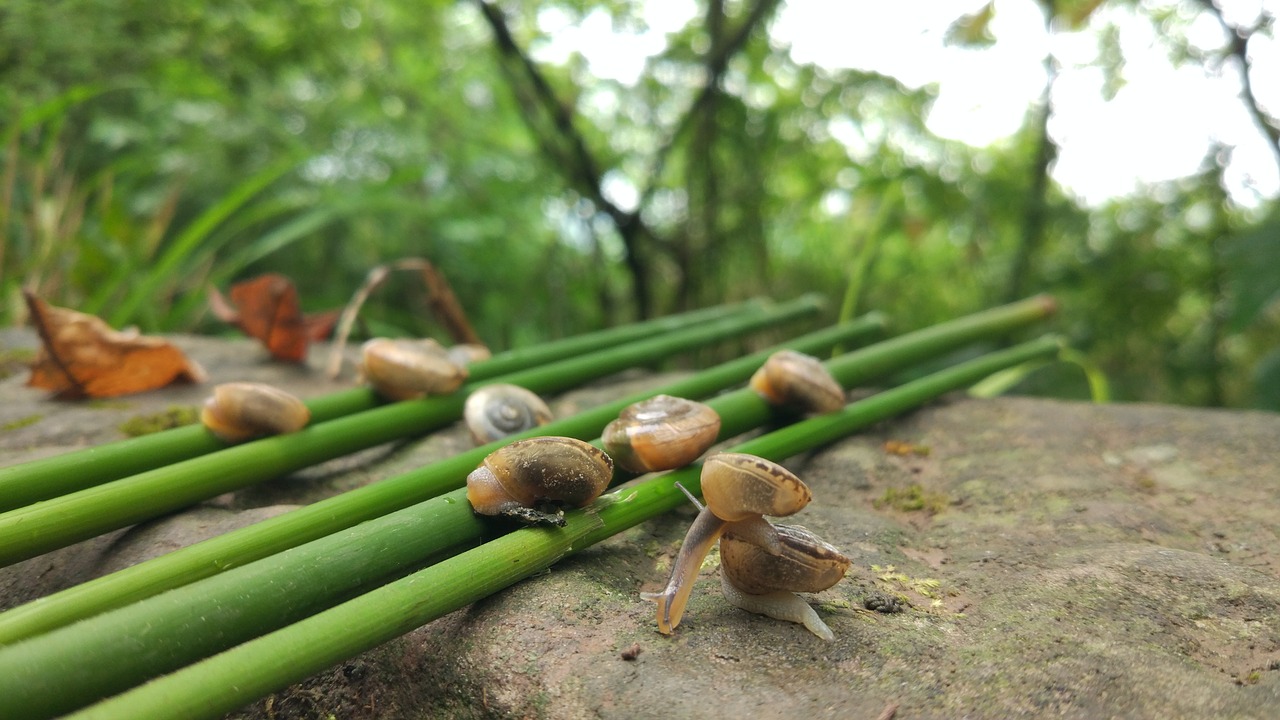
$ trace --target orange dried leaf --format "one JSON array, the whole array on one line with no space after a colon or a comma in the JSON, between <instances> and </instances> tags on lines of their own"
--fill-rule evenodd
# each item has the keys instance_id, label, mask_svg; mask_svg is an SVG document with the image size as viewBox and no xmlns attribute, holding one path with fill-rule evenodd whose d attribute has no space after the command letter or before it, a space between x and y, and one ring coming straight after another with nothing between
<instances>
[{"instance_id":1,"label":"orange dried leaf","mask_svg":"<svg viewBox=\"0 0 1280 720\"><path fill-rule=\"evenodd\" d=\"M206 378L203 369L174 346L161 338L140 336L135 332L117 332L97 317L64 308L51 306L30 292L23 291L34 323L43 343L32 365L28 386L47 389L63 397L76 398L80 397L101 398L132 394L160 388L179 381L201 382Z\"/></svg>"},{"instance_id":2,"label":"orange dried leaf","mask_svg":"<svg viewBox=\"0 0 1280 720\"><path fill-rule=\"evenodd\" d=\"M210 306L213 313L223 321L237 325L247 335L260 341L276 359L294 362L304 362L309 341L322 339L329 334L337 317L336 310L305 317L301 312L295 287L290 279L280 274L269 273L234 285L229 289L230 304L214 289L210 288Z\"/></svg>"}]
</instances>

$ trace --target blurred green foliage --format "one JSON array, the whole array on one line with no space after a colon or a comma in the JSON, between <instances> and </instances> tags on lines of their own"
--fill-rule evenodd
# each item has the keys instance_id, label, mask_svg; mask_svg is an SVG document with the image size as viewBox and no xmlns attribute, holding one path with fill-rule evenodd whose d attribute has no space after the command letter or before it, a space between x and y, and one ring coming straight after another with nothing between
<instances>
[{"instance_id":1,"label":"blurred green foliage","mask_svg":"<svg viewBox=\"0 0 1280 720\"><path fill-rule=\"evenodd\" d=\"M19 289L28 285L53 302L147 330L223 332L205 310L205 289L273 270L292 276L308 311L342 306L374 266L405 256L427 257L446 274L482 337L499 349L673 311L764 294L784 299L816 288L833 299L831 313L883 309L903 331L1001 302L1024 289L1054 293L1062 303L1061 327L1109 380L1114 399L1280 408L1280 214L1275 203L1245 212L1229 203L1222 190L1223 153L1209 153L1201 173L1098 208L1084 208L1049 182L1037 190L1048 115L1030 107L1023 133L992 147L974 148L933 136L924 124L934 91L909 89L882 75L799 64L765 32L777 1L706 0L634 84L593 77L586 59L572 54L562 65L534 60L550 41L538 19L553 13L571 23L604 13L615 28L643 28L642 2L625 0L505 3L384 0L300 0L290 3L9 0L0 10L0 322L24 321ZM440 334L425 312L424 292L406 275L379 289L364 311L371 330ZM991 42L991 4L957 21L953 40L980 45ZM1087 397L1079 370L1031 377L1036 392ZM1046 3L1063 33L1083 27L1100 2ZM1104 31L1097 61L1113 89L1123 83L1124 57ZM1152 19L1182 32L1190 18L1152 11ZM1023 254L1027 274L1010 277Z\"/></svg>"}]
</instances>

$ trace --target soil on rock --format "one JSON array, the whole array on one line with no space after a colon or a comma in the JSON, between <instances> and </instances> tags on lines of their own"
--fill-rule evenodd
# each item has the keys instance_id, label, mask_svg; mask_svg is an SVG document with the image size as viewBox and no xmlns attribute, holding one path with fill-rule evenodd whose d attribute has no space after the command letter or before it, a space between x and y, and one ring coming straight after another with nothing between
<instances>
[{"instance_id":1,"label":"soil on rock","mask_svg":"<svg viewBox=\"0 0 1280 720\"><path fill-rule=\"evenodd\" d=\"M641 525L502 592L241 710L241 718L683 718L738 716L758 718L874 718L896 703L898 718L1274 717L1280 693L1280 415L1135 405L1104 406L1021 398L982 401L955 397L784 464L810 483L815 501L792 520L821 535L854 559L850 575L833 589L808 597L837 636L825 643L799 626L745 613L720 598L715 554L703 569L683 622L671 638L656 633L654 607L638 594L661 587L693 514L692 507ZM470 446L457 426L420 440L297 474L283 483L234 494L170 517L0 570L0 609L231 527L397 473ZM49 402L11 378L0 383L4 417L40 413L42 420L0 434L0 465L111 438L100 409ZM244 344L192 339L192 351L218 381L250 375L310 395L332 391L317 372L260 361ZM630 376L566 395L556 409L582 408L670 378ZM129 413L200 399L207 385L129 398Z\"/></svg>"}]
</instances>

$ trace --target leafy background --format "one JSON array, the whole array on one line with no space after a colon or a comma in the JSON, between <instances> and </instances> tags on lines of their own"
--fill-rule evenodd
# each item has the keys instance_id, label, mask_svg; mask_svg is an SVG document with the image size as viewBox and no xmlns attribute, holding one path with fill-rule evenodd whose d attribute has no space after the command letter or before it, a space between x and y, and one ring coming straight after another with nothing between
<instances>
[{"instance_id":1,"label":"leafy background","mask_svg":"<svg viewBox=\"0 0 1280 720\"><path fill-rule=\"evenodd\" d=\"M1114 399L1280 409L1280 212L1274 198L1245 209L1222 190L1228 148L1212 148L1198 173L1095 208L1076 202L1048 176L1055 155L1050 102L1030 107L1018 135L982 149L938 138L923 123L936 89L910 90L888 76L799 64L768 35L779 0L700 0L698 18L674 34L634 85L593 77L580 55L557 64L532 59L549 42L536 19L551 9L575 21L603 11L619 29L643 27L639 1L300 0L290 3L9 0L0 10L0 324L26 322L19 289L29 285L51 301L149 331L224 332L205 310L205 288L275 270L295 278L307 310L342 306L372 267L399 257L426 256L445 271L482 337L499 349L679 310L764 294L782 299L815 289L834 299L831 315L881 308L903 331L1043 290L1060 297L1063 328L1110 380ZM1179 63L1250 65L1249 42L1274 38L1273 17L1261 10L1249 26L1229 24L1214 4L1117 1L1151 20ZM370 333L438 333L424 313L423 291L405 276L377 293L366 310ZM1038 1L1051 32L1097 31L1099 0ZM1206 13L1238 39L1206 54L1186 42L1187 27ZM981 46L997 3L955 21L951 42ZM1081 398L1087 390L1077 373L1039 375L1034 391ZM1116 85L1123 82L1124 58L1104 26L1096 63ZM1280 158L1280 122L1247 93L1241 97ZM1046 97L1055 79L1055 58L1045 57ZM638 208L619 200L619 188L631 188ZM856 152L838 139L852 133L861 139Z\"/></svg>"}]
</instances>

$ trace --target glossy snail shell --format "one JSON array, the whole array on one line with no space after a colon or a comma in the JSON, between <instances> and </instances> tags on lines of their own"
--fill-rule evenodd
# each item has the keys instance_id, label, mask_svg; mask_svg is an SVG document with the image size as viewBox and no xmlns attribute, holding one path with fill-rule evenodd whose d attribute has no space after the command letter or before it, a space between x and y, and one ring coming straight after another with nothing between
<instances>
[{"instance_id":1,"label":"glossy snail shell","mask_svg":"<svg viewBox=\"0 0 1280 720\"><path fill-rule=\"evenodd\" d=\"M291 394L274 387L260 383L234 382L215 386L212 394L205 402L201 412L201 422L215 435L226 442L237 442L258 436L294 432L306 426L310 419L310 411L303 402Z\"/></svg>"},{"instance_id":2,"label":"glossy snail shell","mask_svg":"<svg viewBox=\"0 0 1280 720\"><path fill-rule=\"evenodd\" d=\"M843 578L852 562L833 546L803 527L778 524L774 526L782 546L782 554L772 554L751 541L737 538L731 527L720 540L721 570L733 585L744 592L757 595L778 591L805 592L819 592L833 586Z\"/></svg>"},{"instance_id":3,"label":"glossy snail shell","mask_svg":"<svg viewBox=\"0 0 1280 720\"><path fill-rule=\"evenodd\" d=\"M605 427L602 436L605 448L620 466L635 473L642 473L676 468L688 465L716 441L721 423L719 415L708 405L668 395L658 395L631 405L624 409L618 418Z\"/></svg>"},{"instance_id":4,"label":"glossy snail shell","mask_svg":"<svg viewBox=\"0 0 1280 720\"><path fill-rule=\"evenodd\" d=\"M827 413L842 409L845 404L845 391L820 361L811 356L791 350L783 350L772 354L750 380L750 387L771 404L790 408L803 413Z\"/></svg>"},{"instance_id":5,"label":"glossy snail shell","mask_svg":"<svg viewBox=\"0 0 1280 720\"><path fill-rule=\"evenodd\" d=\"M803 625L819 638L829 641L834 640L834 634L812 607L794 592L817 592L826 589L841 581L851 562L837 550L804 528L778 525L774 531L781 541L781 552L770 552L747 540L736 538L733 527L721 538L721 585L723 595L728 602L747 611Z\"/></svg>"},{"instance_id":6,"label":"glossy snail shell","mask_svg":"<svg viewBox=\"0 0 1280 720\"><path fill-rule=\"evenodd\" d=\"M805 483L781 465L754 455L739 453L719 453L709 457L704 463L701 475L702 491L707 508L720 518L731 522L745 520L761 515L782 516L793 514L807 505L813 496Z\"/></svg>"},{"instance_id":7,"label":"glossy snail shell","mask_svg":"<svg viewBox=\"0 0 1280 720\"><path fill-rule=\"evenodd\" d=\"M550 422L553 418L552 412L539 396L524 388L509 384L494 384L479 389L469 396L464 407L464 420L477 445L485 444Z\"/></svg>"},{"instance_id":8,"label":"glossy snail shell","mask_svg":"<svg viewBox=\"0 0 1280 720\"><path fill-rule=\"evenodd\" d=\"M608 485L612 477L613 463L607 454L591 445L572 438L551 436L533 438L513 443L491 453L467 479L467 498L477 513L487 515L505 515L528 523L545 522L564 525L561 507L583 507L594 501Z\"/></svg>"},{"instance_id":9,"label":"glossy snail shell","mask_svg":"<svg viewBox=\"0 0 1280 720\"><path fill-rule=\"evenodd\" d=\"M375 338L365 343L362 348L362 373L379 394L393 400L403 400L431 395L451 393L458 389L468 376L467 369L451 360L446 352L434 341Z\"/></svg>"}]
</instances>

